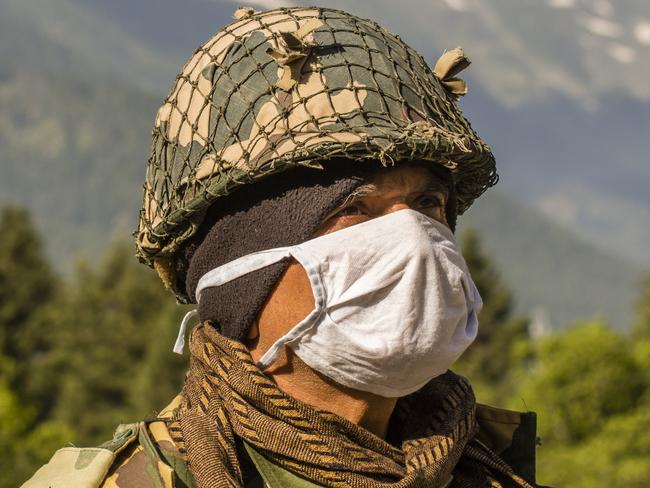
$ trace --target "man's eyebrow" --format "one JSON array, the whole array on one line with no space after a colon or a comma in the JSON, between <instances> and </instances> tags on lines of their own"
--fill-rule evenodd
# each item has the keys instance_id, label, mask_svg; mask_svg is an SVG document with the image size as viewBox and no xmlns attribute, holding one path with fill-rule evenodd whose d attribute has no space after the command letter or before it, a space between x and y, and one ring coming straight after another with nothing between
<instances>
[{"instance_id":1,"label":"man's eyebrow","mask_svg":"<svg viewBox=\"0 0 650 488\"><path fill-rule=\"evenodd\" d=\"M376 184L372 183L366 183L353 190L344 198L342 202L337 205L331 211L327 213L323 220L324 221L334 216L338 212L350 205L359 199L373 194L377 192L378 188Z\"/></svg>"},{"instance_id":2,"label":"man's eyebrow","mask_svg":"<svg viewBox=\"0 0 650 488\"><path fill-rule=\"evenodd\" d=\"M338 207L342 207L349 204L354 201L360 198L367 196L376 194L379 190L378 186L373 183L367 183L358 187L351 192Z\"/></svg>"},{"instance_id":3,"label":"man's eyebrow","mask_svg":"<svg viewBox=\"0 0 650 488\"><path fill-rule=\"evenodd\" d=\"M428 183L424 190L422 191L427 192L442 192L446 194L450 193L446 185L440 182L436 181L431 181L433 182Z\"/></svg>"},{"instance_id":4,"label":"man's eyebrow","mask_svg":"<svg viewBox=\"0 0 650 488\"><path fill-rule=\"evenodd\" d=\"M423 193L432 192L441 192L445 194L445 196L449 196L449 188L445 183L435 176L430 174L427 179L425 188L423 189Z\"/></svg>"}]
</instances>

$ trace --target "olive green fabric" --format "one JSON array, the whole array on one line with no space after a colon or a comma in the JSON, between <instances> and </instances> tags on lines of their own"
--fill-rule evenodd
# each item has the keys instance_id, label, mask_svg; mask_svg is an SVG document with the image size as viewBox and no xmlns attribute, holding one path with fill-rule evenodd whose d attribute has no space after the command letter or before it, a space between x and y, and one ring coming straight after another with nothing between
<instances>
[{"instance_id":1,"label":"olive green fabric","mask_svg":"<svg viewBox=\"0 0 650 488\"><path fill-rule=\"evenodd\" d=\"M265 483L265 488L323 488L322 485L315 484L290 472L282 467L268 460L245 442L244 444L246 451L252 460L255 466L260 473ZM452 475L447 482L438 488L446 488L452 485L453 479Z\"/></svg>"},{"instance_id":2,"label":"olive green fabric","mask_svg":"<svg viewBox=\"0 0 650 488\"><path fill-rule=\"evenodd\" d=\"M512 467L514 471L520 475L531 484L535 485L535 469L537 440L536 429L536 412L519 412L477 404L476 416L479 427L478 438Z\"/></svg>"},{"instance_id":3,"label":"olive green fabric","mask_svg":"<svg viewBox=\"0 0 650 488\"><path fill-rule=\"evenodd\" d=\"M267 488L322 488L322 485L318 485L312 482L298 476L292 473L281 466L268 460L248 444L244 442L244 447L264 481Z\"/></svg>"},{"instance_id":4,"label":"olive green fabric","mask_svg":"<svg viewBox=\"0 0 650 488\"><path fill-rule=\"evenodd\" d=\"M456 75L470 64L460 48L445 53L432 71L422 57L399 38L373 22L334 9L294 7L261 12L246 9L238 11L238 20L222 29L196 51L184 67L156 116L136 243L139 259L155 268L182 303L188 300L184 290L175 287L173 263L178 250L198 229L209 207L223 196L244 185L297 166L326 169L328 160L341 157L349 161L375 160L386 166L405 161L421 160L448 167L454 179L460 213L497 180L494 159L489 147L473 130L456 103L458 97L466 92L466 86Z\"/></svg>"}]
</instances>

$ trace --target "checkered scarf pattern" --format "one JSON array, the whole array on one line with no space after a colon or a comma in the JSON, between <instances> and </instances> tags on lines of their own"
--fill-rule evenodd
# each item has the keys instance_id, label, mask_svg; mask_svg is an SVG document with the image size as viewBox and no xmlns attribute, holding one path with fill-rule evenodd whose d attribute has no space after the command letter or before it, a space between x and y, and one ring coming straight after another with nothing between
<instances>
[{"instance_id":1,"label":"checkered scarf pattern","mask_svg":"<svg viewBox=\"0 0 650 488\"><path fill-rule=\"evenodd\" d=\"M259 370L247 349L241 342L225 338L206 323L195 328L190 341L191 365L184 388L182 405L175 417L169 420L170 432L175 433L175 441L187 459L199 488L243 487L243 477L237 456L236 437L241 438L272 462L317 484L327 487L373 488L460 487L530 487L491 451L473 438L477 431L474 396L470 385L464 378L449 372L433 380L421 390L399 400L392 418L388 436L390 443L335 414L313 408L283 393L272 380Z\"/></svg>"}]
</instances>

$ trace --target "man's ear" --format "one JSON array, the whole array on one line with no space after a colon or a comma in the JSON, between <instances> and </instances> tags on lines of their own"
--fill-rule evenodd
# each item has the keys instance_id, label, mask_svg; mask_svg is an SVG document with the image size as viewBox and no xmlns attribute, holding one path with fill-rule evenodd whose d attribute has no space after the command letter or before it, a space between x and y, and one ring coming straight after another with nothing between
<instances>
[{"instance_id":1,"label":"man's ear","mask_svg":"<svg viewBox=\"0 0 650 488\"><path fill-rule=\"evenodd\" d=\"M430 166L429 169L440 178L444 181L447 189L447 201L445 207L445 218L450 229L455 232L457 220L457 213L458 209L457 194L453 176L449 170L442 166Z\"/></svg>"},{"instance_id":2,"label":"man's ear","mask_svg":"<svg viewBox=\"0 0 650 488\"><path fill-rule=\"evenodd\" d=\"M455 232L457 221L457 213L458 209L457 194L453 175L449 169L441 165L437 165L427 162L426 164L420 163L424 167L425 167L437 178L445 184L447 191L447 199L445 207L445 217L448 227L454 232Z\"/></svg>"},{"instance_id":3,"label":"man's ear","mask_svg":"<svg viewBox=\"0 0 650 488\"><path fill-rule=\"evenodd\" d=\"M247 333L246 338L249 341L253 341L259 338L259 327L258 322L256 319L251 325Z\"/></svg>"}]
</instances>

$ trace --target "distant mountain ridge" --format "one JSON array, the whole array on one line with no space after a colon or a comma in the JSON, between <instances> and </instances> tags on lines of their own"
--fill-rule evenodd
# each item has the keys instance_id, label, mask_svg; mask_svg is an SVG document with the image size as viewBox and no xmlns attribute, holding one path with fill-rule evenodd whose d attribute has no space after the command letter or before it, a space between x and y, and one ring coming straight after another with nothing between
<instances>
[{"instance_id":1,"label":"distant mountain ridge","mask_svg":"<svg viewBox=\"0 0 650 488\"><path fill-rule=\"evenodd\" d=\"M112 232L126 237L133 229L140 200L148 148L148 134L160 97L144 91L132 83L111 77L79 54L57 43L34 27L33 23L7 15L6 3L0 6L0 147L0 202L25 205L33 212L47 243L50 255L60 268L66 268L79 253L94 257L115 237Z\"/></svg>"},{"instance_id":2,"label":"distant mountain ridge","mask_svg":"<svg viewBox=\"0 0 650 488\"><path fill-rule=\"evenodd\" d=\"M179 60L163 50L153 49L136 36L127 33L118 23L109 21L84 1L68 0L3 0L0 4L0 19L6 31L1 34L5 44L1 48L10 63L17 62L52 69L56 71L68 71L76 78L95 79L99 76L120 80L137 85L140 89L154 93L161 93L168 89L178 67ZM17 44L16 38L25 38L25 33L38 37L41 42L36 50L34 43L27 41L26 45ZM20 56L31 46L30 57ZM60 55L53 58L49 55L55 52Z\"/></svg>"},{"instance_id":3,"label":"distant mountain ridge","mask_svg":"<svg viewBox=\"0 0 650 488\"><path fill-rule=\"evenodd\" d=\"M464 229L470 227L477 230L488 253L495 261L500 271L513 290L518 311L528 313L542 311L551 328L563 327L569 321L579 319L606 318L616 327L623 327L630 322L640 279L639 270L627 261L615 258L597 249L588 242L566 232L563 227L541 217L534 209L521 204L511 197L496 191L490 191L461 218L458 234L462 236Z\"/></svg>"},{"instance_id":4,"label":"distant mountain ridge","mask_svg":"<svg viewBox=\"0 0 650 488\"><path fill-rule=\"evenodd\" d=\"M432 64L444 49L462 45L474 63L463 75L469 82L470 91L461 104L477 129L494 147L502 180L500 187L609 253L650 266L650 192L650 167L645 141L650 130L650 2L636 0L623 3L604 0L539 0L531 3L518 0L410 0L407 5L387 0L328 0L319 3L375 18L419 49ZM45 25L50 40L72 46L87 68L137 84L142 90L165 94L181 65L197 47L231 19L238 2L227 0L142 0L135 2L124 0L5 0L15 14L39 30ZM251 3L262 8L293 4L276 0L256 0Z\"/></svg>"},{"instance_id":5,"label":"distant mountain ridge","mask_svg":"<svg viewBox=\"0 0 650 488\"><path fill-rule=\"evenodd\" d=\"M650 101L650 84L641 82L650 79L650 2L639 0L620 2L605 0L538 0L534 1L510 0L411 0L404 2L389 0L326 0L314 3L319 6L341 8L362 16L373 18L411 43L430 60L436 60L443 50L462 45L476 62L472 70L493 98L510 107L544 99L554 94L577 100L586 106L594 107L602 96L618 92L629 94L632 99ZM254 0L253 4L266 8L303 3L294 1Z\"/></svg>"},{"instance_id":6,"label":"distant mountain ridge","mask_svg":"<svg viewBox=\"0 0 650 488\"><path fill-rule=\"evenodd\" d=\"M550 219L566 227L602 250L631 262L650 268L650 158L645 142L650 134L650 102L634 100L625 95L602 97L598 109L586 109L575 101L564 97L551 96L545 101L521 106L516 109L506 108L484 94L475 83L474 94L461 104L476 129L493 147L501 177L498 188L541 211Z\"/></svg>"},{"instance_id":7,"label":"distant mountain ridge","mask_svg":"<svg viewBox=\"0 0 650 488\"><path fill-rule=\"evenodd\" d=\"M507 107L543 101L550 96L566 97L588 108L595 109L602 98L619 94L638 101L650 101L650 14L650 3L643 0L629 0L623 3L606 0L539 0L532 2L517 0L411 0L406 4L389 0L323 0L315 5L346 9L353 13L375 19L421 51L429 61L435 61L442 51L462 44L474 62L468 76L479 80L486 93ZM233 12L241 4L233 0L141 0L135 2L125 0L3 0L4 10L31 23L56 43L61 43L87 59L93 58L119 77L165 90L182 62L215 31L233 20ZM248 3L263 9L299 3L292 0L252 0Z\"/></svg>"},{"instance_id":8,"label":"distant mountain ridge","mask_svg":"<svg viewBox=\"0 0 650 488\"><path fill-rule=\"evenodd\" d=\"M16 202L32 209L55 261L64 269L79 252L95 258L116 235L126 237L135 227L154 114L164 94L163 83L145 81L173 68L166 81L169 85L182 61L175 52L167 56L155 52L155 37L138 39L133 29L120 22L109 20L120 16L119 9L109 13L90 2L80 7L72 0L8 0L0 5L0 106L0 203ZM569 320L601 313L618 326L627 325L638 270L625 260L613 258L559 227L549 224L538 212L491 190L462 221L478 228L518 298L522 312L538 306L548 308L554 325L560 326ZM529 139L537 107L530 107L531 113L507 107L476 89L476 96L462 103L481 133L494 142L503 180L500 186L533 203L558 185L546 177L552 165L544 165L544 140ZM88 22L78 39L65 37L64 32L54 35L51 30L61 19L44 29L47 19L35 19L29 16L50 15L56 18L58 4L68 14L81 7L83 20ZM211 3L207 0L188 0L185 8L200 4L203 18L213 7L224 19L233 9L231 2ZM125 34L114 41L118 47L94 51L92 31L107 28L96 40L101 43L111 31ZM579 167L563 167L560 160L554 172L572 183L580 173ZM151 66L140 66L141 73L128 73L125 67L138 66L139 53L152 52ZM594 174L606 174L607 167L600 161L593 165ZM646 171L631 162L630 171L640 171L634 182L640 181ZM590 178L588 190L599 188L595 178ZM127 7L123 0L116 1L112 8ZM534 156L523 162L528 147ZM196 32L202 41L210 34ZM132 39L139 47L130 53ZM588 132L579 132L579 136L588 140ZM169 10L180 6L169 2ZM193 17L188 12L185 23ZM207 29L208 21L200 23Z\"/></svg>"}]
</instances>

